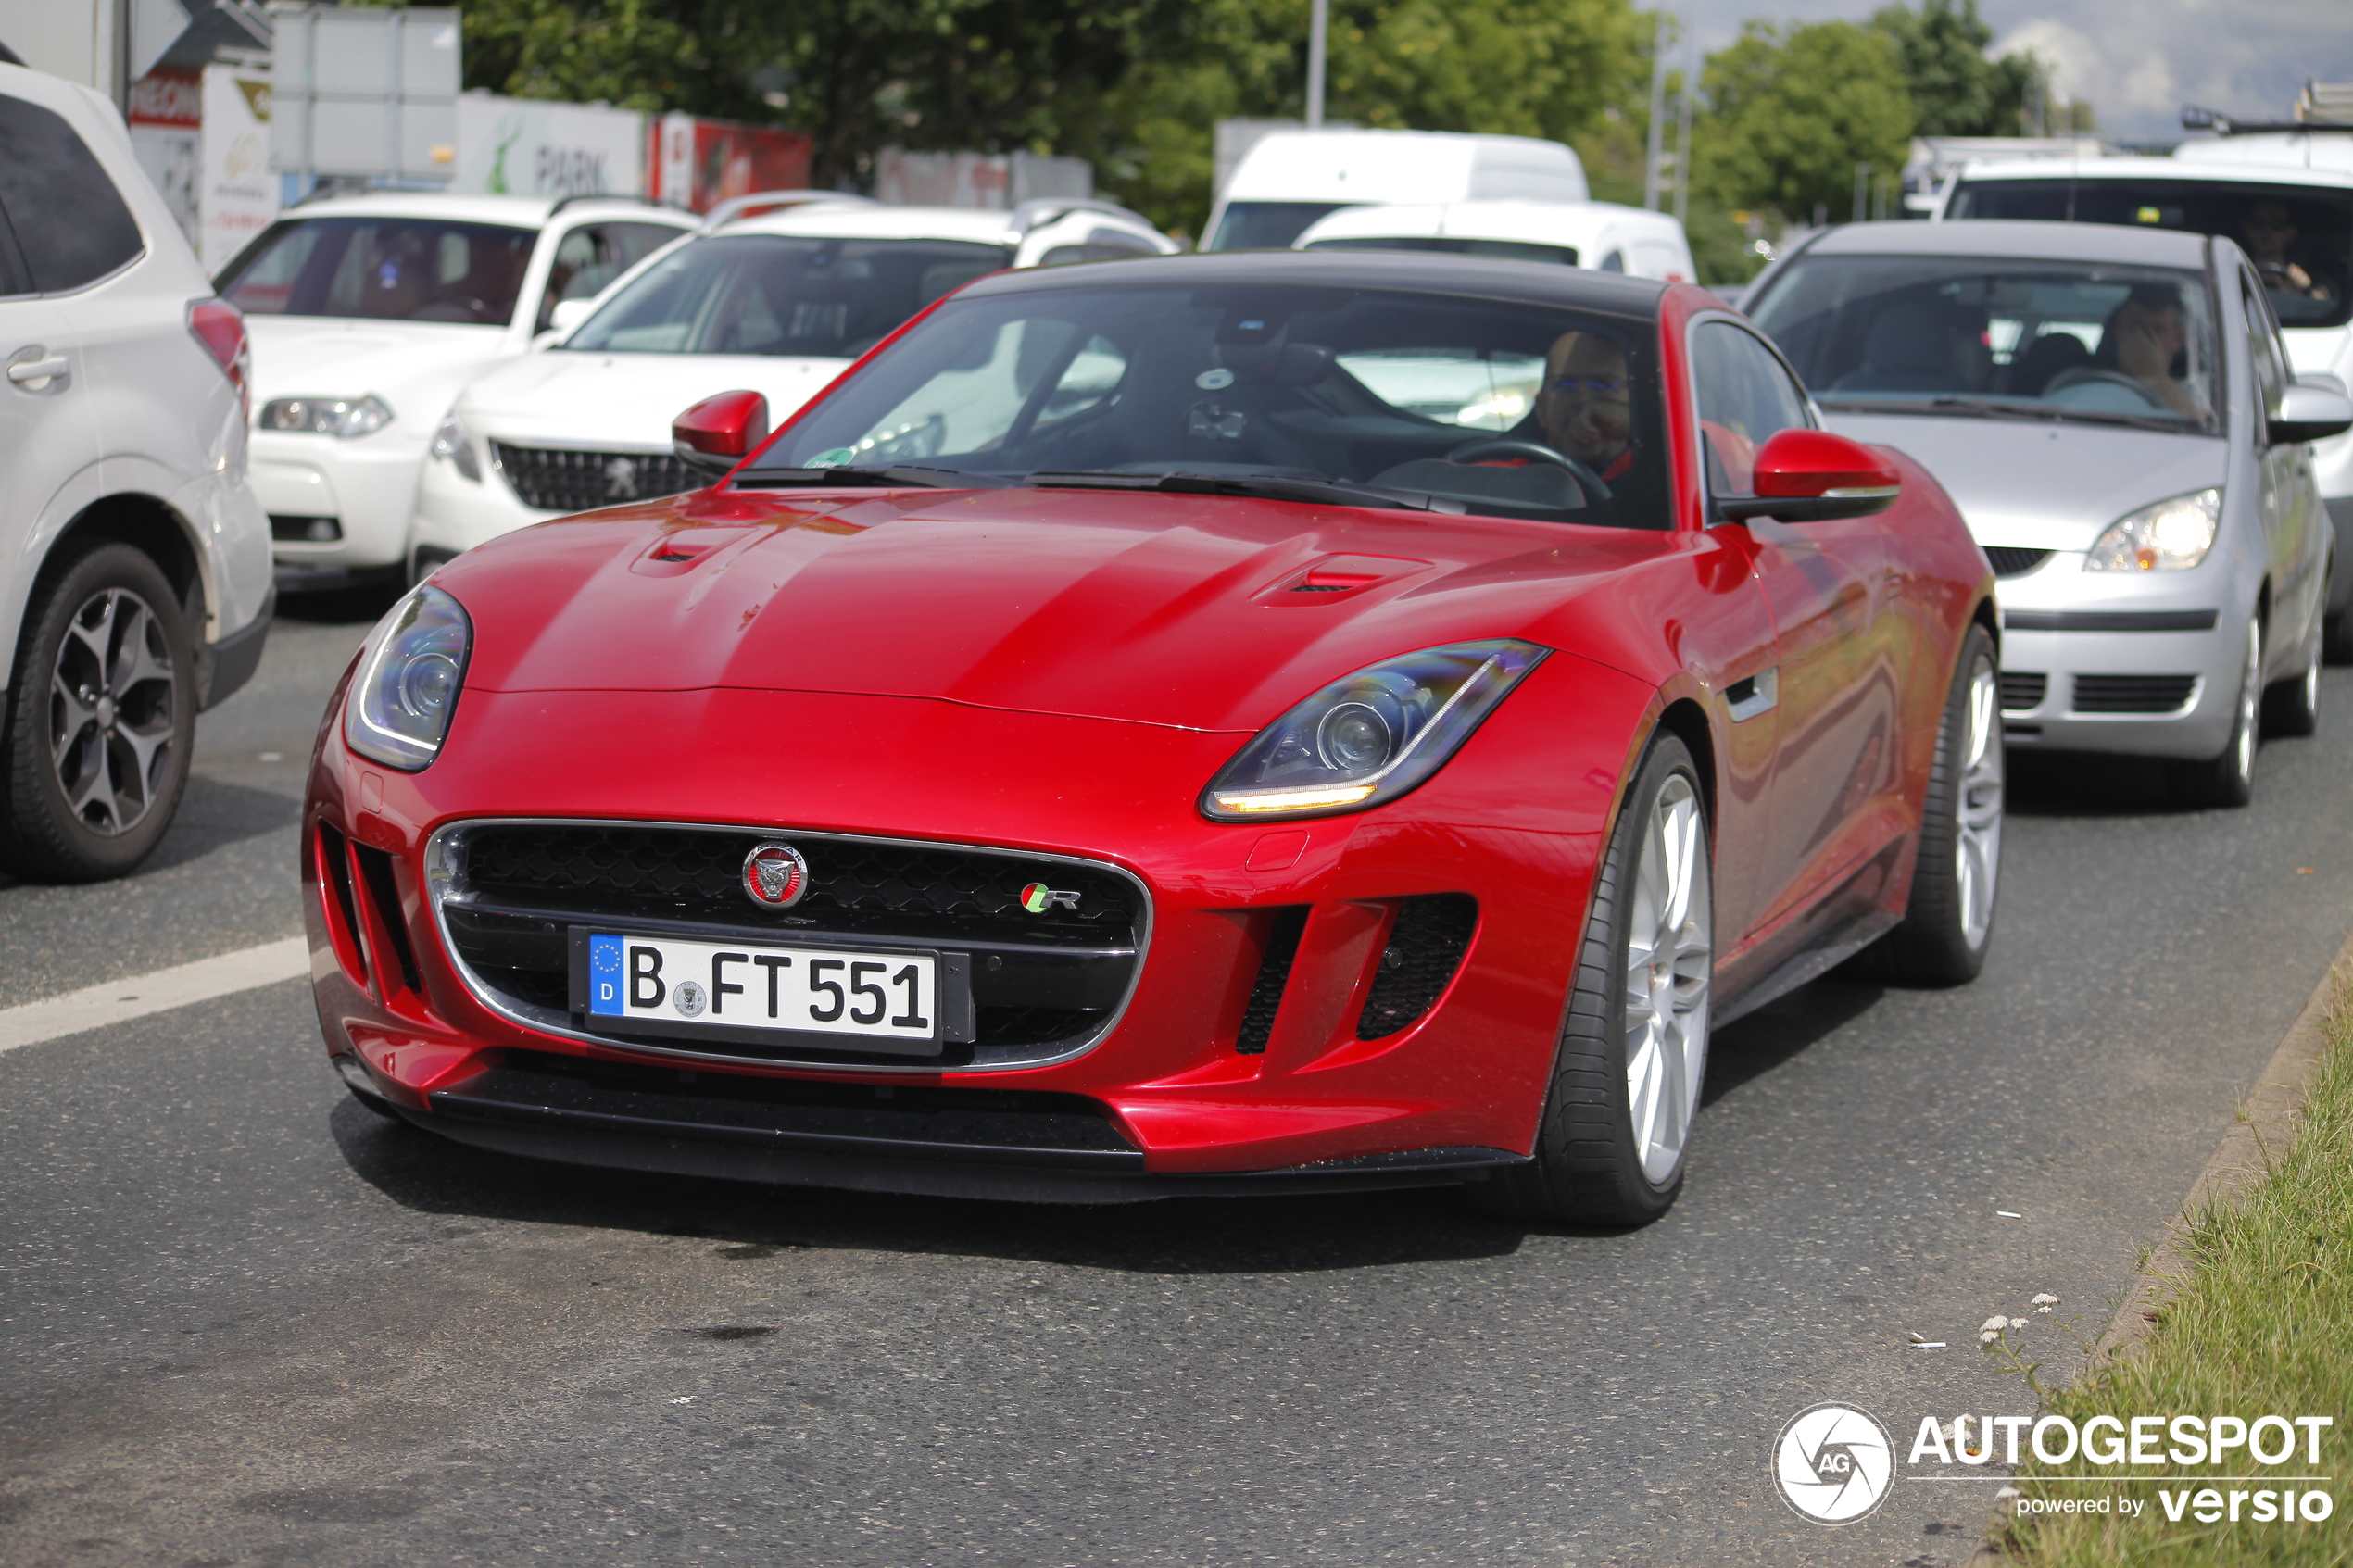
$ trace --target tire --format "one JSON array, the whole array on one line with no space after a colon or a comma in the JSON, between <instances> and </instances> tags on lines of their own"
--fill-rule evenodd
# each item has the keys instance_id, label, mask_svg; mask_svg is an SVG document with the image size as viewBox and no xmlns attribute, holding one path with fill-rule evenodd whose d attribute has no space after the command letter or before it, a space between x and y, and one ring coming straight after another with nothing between
<instances>
[{"instance_id":1,"label":"tire","mask_svg":"<svg viewBox=\"0 0 2353 1568\"><path fill-rule=\"evenodd\" d=\"M2239 696L2230 740L2216 757L2203 761L2174 761L2168 768L2169 792L2177 804L2199 808L2242 808L2251 801L2252 769L2259 734L2263 624L2259 616L2248 622Z\"/></svg>"},{"instance_id":2,"label":"tire","mask_svg":"<svg viewBox=\"0 0 2353 1568\"><path fill-rule=\"evenodd\" d=\"M2261 728L2265 736L2307 737L2317 734L2320 713L2320 674L2323 658L2324 633L2315 633L2310 642L2305 667L2299 675L2273 684L2264 692Z\"/></svg>"},{"instance_id":3,"label":"tire","mask_svg":"<svg viewBox=\"0 0 2353 1568\"><path fill-rule=\"evenodd\" d=\"M58 563L44 578L29 610L0 749L0 863L29 880L85 882L123 875L146 859L168 828L185 787L196 704L195 659L175 594L151 558L129 546L106 543Z\"/></svg>"},{"instance_id":4,"label":"tire","mask_svg":"<svg viewBox=\"0 0 2353 1568\"><path fill-rule=\"evenodd\" d=\"M457 553L438 546L418 546L411 550L407 570L407 583L410 588L424 582L443 565L456 558Z\"/></svg>"},{"instance_id":5,"label":"tire","mask_svg":"<svg viewBox=\"0 0 2353 1568\"><path fill-rule=\"evenodd\" d=\"M1683 1179L1691 1124L1704 1078L1712 980L1712 872L1704 794L1690 752L1673 734L1660 734L1649 747L1596 872L1589 918L1579 944L1572 990L1530 1162L1471 1189L1473 1201L1491 1211L1529 1219L1631 1226L1652 1223L1672 1207ZM1629 976L1645 976L1647 992L1629 1005Z\"/></svg>"},{"instance_id":6,"label":"tire","mask_svg":"<svg viewBox=\"0 0 2353 1568\"><path fill-rule=\"evenodd\" d=\"M1942 721L1924 806L1917 868L1903 921L1874 946L1867 966L1877 977L1906 985L1946 986L1967 983L1979 974L1990 945L1994 919L2005 801L2005 758L2000 715L1998 671L1992 639L1982 627L1972 626L1964 641Z\"/></svg>"},{"instance_id":7,"label":"tire","mask_svg":"<svg viewBox=\"0 0 2353 1568\"><path fill-rule=\"evenodd\" d=\"M2337 666L2353 664L2353 609L2324 617L2322 638L2322 657L2327 665Z\"/></svg>"}]
</instances>

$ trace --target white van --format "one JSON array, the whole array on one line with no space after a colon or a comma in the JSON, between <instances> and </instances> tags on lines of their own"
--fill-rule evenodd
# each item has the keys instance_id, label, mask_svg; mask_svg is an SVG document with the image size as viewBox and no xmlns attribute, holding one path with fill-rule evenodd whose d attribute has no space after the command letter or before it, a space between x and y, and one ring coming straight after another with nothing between
<instances>
[{"instance_id":1,"label":"white van","mask_svg":"<svg viewBox=\"0 0 2353 1568\"><path fill-rule=\"evenodd\" d=\"M1315 221L1293 243L1293 248L1434 251L1554 263L1671 282L1695 282L1696 270L1682 225L1670 215L1611 203L1481 200L1458 202L1345 207Z\"/></svg>"},{"instance_id":2,"label":"white van","mask_svg":"<svg viewBox=\"0 0 2353 1568\"><path fill-rule=\"evenodd\" d=\"M1559 203L1586 201L1591 194L1577 153L1562 144L1525 137L1379 130L1298 130L1272 132L1255 144L1236 167L1210 216L1203 250L1288 248L1310 224L1345 207L1378 204L1516 200Z\"/></svg>"}]
</instances>

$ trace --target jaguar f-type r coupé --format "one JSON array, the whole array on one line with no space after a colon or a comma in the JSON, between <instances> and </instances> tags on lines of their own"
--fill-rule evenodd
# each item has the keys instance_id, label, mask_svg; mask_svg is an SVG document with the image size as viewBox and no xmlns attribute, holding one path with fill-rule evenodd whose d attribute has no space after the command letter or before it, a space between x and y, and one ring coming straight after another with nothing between
<instances>
[{"instance_id":1,"label":"jaguar f-type r coup\u00e9","mask_svg":"<svg viewBox=\"0 0 2353 1568\"><path fill-rule=\"evenodd\" d=\"M2004 790L1991 571L1947 497L1908 458L1831 434L1776 349L1700 289L1531 263L1342 251L1125 260L983 279L909 323L769 438L757 395L719 395L679 418L682 453L725 476L701 491L560 521L500 538L443 567L371 633L328 711L306 805L305 902L328 1053L363 1103L466 1144L561 1161L891 1191L1076 1201L1448 1183L1520 1215L1633 1224L1665 1212L1682 1182L1711 1029L1856 955L1896 980L1951 985L1977 972L1992 930Z\"/></svg>"}]
</instances>

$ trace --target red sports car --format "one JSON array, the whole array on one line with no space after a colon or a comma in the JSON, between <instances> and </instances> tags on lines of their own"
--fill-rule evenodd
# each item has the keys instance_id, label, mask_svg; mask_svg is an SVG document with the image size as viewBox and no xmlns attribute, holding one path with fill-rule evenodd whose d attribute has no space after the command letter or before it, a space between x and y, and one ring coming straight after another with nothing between
<instances>
[{"instance_id":1,"label":"red sports car","mask_svg":"<svg viewBox=\"0 0 2353 1568\"><path fill-rule=\"evenodd\" d=\"M880 1190L1079 1201L1451 1183L1513 1214L1631 1224L1663 1213L1681 1184L1710 1029L1863 951L1891 979L1948 985L1978 972L1992 926L2004 791L1992 574L1944 493L1908 458L1830 435L1778 352L1703 291L1554 266L1439 256L1319 252L1154 258L998 276L961 290L885 342L770 439L753 394L715 396L680 418L683 454L727 476L700 492L560 521L501 538L444 567L373 631L327 715L309 781L304 882L319 1008L332 1060L364 1103L458 1141L555 1160Z\"/></svg>"}]
</instances>

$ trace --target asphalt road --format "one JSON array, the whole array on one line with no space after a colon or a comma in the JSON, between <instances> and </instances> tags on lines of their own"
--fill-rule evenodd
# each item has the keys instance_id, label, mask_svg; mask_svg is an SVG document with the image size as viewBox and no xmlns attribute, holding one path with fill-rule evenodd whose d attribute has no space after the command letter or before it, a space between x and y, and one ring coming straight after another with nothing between
<instances>
[{"instance_id":1,"label":"asphalt road","mask_svg":"<svg viewBox=\"0 0 2353 1568\"><path fill-rule=\"evenodd\" d=\"M1923 1414L2032 1410L2029 1391L1976 1348L1977 1325L2047 1289L2067 1303L2021 1335L2051 1376L2078 1364L2063 1324L2093 1336L2353 922L2353 674L2330 672L2322 736L2266 746L2251 810L2175 813L2133 765L2041 771L2015 791L1996 953L1975 986L1935 994L1824 981L1718 1036L1686 1196L1667 1221L1632 1235L1530 1229L1472 1214L1445 1193L1071 1210L877 1198L577 1172L470 1152L365 1113L326 1069L304 985L292 982L0 1055L0 1562L81 1563L1962 1563L1989 1512L1994 1483L1902 1482L1878 1514L1835 1533L1799 1520L1775 1495L1765 1456L1787 1418L1824 1399L1863 1403L1906 1438ZM317 711L373 607L293 607L254 686L203 721L188 806L150 869L108 887L0 886L0 1008L296 932L294 821Z\"/></svg>"}]
</instances>

